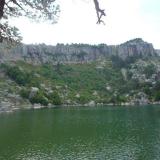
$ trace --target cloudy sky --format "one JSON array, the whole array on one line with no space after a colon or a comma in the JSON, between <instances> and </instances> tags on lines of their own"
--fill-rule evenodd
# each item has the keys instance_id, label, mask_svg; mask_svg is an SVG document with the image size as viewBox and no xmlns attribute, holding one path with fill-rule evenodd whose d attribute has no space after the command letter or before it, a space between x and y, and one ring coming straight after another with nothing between
<instances>
[{"instance_id":1,"label":"cloudy sky","mask_svg":"<svg viewBox=\"0 0 160 160\"><path fill-rule=\"evenodd\" d=\"M93 0L58 0L59 5L60 3L61 12L59 20L57 24L51 25L45 23L41 24L32 23L28 20L19 18L19 19L12 21L20 30L22 34L24 43L44 43L48 44L67 43L85 43L96 44L100 43L113 44L118 44L134 38L142 37L145 41L152 42L155 48L160 48L160 0L99 0L101 8L105 8L107 16L104 19L106 25L97 25L96 23L97 19L94 7Z\"/></svg>"}]
</instances>

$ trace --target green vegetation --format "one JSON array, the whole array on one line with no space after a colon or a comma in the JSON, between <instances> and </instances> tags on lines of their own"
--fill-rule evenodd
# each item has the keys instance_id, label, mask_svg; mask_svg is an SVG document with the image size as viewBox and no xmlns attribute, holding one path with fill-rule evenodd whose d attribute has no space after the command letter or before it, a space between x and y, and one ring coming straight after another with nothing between
<instances>
[{"instance_id":1,"label":"green vegetation","mask_svg":"<svg viewBox=\"0 0 160 160\"><path fill-rule=\"evenodd\" d=\"M145 60L139 59L127 60L124 64L122 59L115 57L110 58L103 61L98 61L86 64L68 64L66 65L59 63L56 65L47 64L36 66L22 62L18 62L14 64L9 64L1 65L1 70L13 81L20 87L19 92L20 96L24 98L29 100L32 104L37 103L44 105L52 104L56 105L67 104L86 104L92 101L96 103L110 103L119 104L123 103L128 102L137 98L141 99L145 97L151 101L160 101L160 81L157 79L159 74L157 70L159 63L160 62L152 63L156 60ZM37 91L31 96L32 89L36 88ZM11 88L12 92L15 91Z\"/></svg>"},{"instance_id":2,"label":"green vegetation","mask_svg":"<svg viewBox=\"0 0 160 160\"><path fill-rule=\"evenodd\" d=\"M48 99L50 99L50 102L55 105L61 105L62 104L61 99L57 91L53 92L49 94L48 93L48 97L47 95Z\"/></svg>"},{"instance_id":3,"label":"green vegetation","mask_svg":"<svg viewBox=\"0 0 160 160\"><path fill-rule=\"evenodd\" d=\"M43 92L39 91L40 92L37 92L34 96L30 98L30 102L34 104L35 103L39 103L43 105L47 106L49 102L48 103L48 99L44 96Z\"/></svg>"}]
</instances>

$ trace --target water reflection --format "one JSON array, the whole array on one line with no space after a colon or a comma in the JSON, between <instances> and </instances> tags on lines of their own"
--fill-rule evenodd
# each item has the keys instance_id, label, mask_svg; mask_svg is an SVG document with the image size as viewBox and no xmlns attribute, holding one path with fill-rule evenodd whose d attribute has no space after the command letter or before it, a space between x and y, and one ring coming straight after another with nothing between
<instances>
[{"instance_id":1,"label":"water reflection","mask_svg":"<svg viewBox=\"0 0 160 160\"><path fill-rule=\"evenodd\" d=\"M119 107L84 108L53 109L41 110L23 111L7 115L0 115L0 159L7 159L11 160L18 159L32 160L57 159L63 160L64 159L99 159L136 160L138 159L143 160L160 159L160 106L147 106L143 107L125 107L127 108Z\"/></svg>"}]
</instances>

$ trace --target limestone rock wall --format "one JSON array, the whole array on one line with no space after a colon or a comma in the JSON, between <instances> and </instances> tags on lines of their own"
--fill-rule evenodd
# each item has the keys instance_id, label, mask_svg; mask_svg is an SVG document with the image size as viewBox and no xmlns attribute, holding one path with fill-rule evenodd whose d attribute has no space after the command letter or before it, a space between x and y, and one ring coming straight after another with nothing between
<instances>
[{"instance_id":1,"label":"limestone rock wall","mask_svg":"<svg viewBox=\"0 0 160 160\"><path fill-rule=\"evenodd\" d=\"M57 62L66 63L84 63L103 59L107 57L110 57L114 55L118 56L124 60L128 57L141 56L146 57L153 56L157 56L159 52L156 51L151 43L144 42L142 39L138 38L126 42L122 44L118 45L111 45L109 46L105 44L96 45L78 44L65 45L63 44L57 44L56 46L52 46L43 44L35 45L20 45L11 49L6 49L6 46L1 44L0 47L0 62L9 61L25 60L26 61L30 63L38 64L45 63L49 63L56 64Z\"/></svg>"}]
</instances>

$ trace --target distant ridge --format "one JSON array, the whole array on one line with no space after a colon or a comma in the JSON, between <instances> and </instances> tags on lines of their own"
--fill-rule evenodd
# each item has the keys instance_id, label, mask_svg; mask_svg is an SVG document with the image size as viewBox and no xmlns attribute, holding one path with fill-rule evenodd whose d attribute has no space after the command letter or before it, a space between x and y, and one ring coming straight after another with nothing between
<instances>
[{"instance_id":1,"label":"distant ridge","mask_svg":"<svg viewBox=\"0 0 160 160\"><path fill-rule=\"evenodd\" d=\"M1 45L0 48L0 60L1 62L10 61L14 61L21 60L25 61L29 63L37 64L46 63L50 63L54 64L58 62L65 63L86 63L94 61L103 59L107 57L116 56L124 60L128 58L129 57L147 57L160 55L160 54L159 50L155 50L153 47L152 43L149 43L144 41L140 38L136 38L128 41L119 45L111 45L101 44L97 45L81 44L69 44L71 45L58 44L55 46L47 45L43 44L33 45L26 45L24 44L20 46L14 48L10 50L7 50L5 45Z\"/></svg>"}]
</instances>

